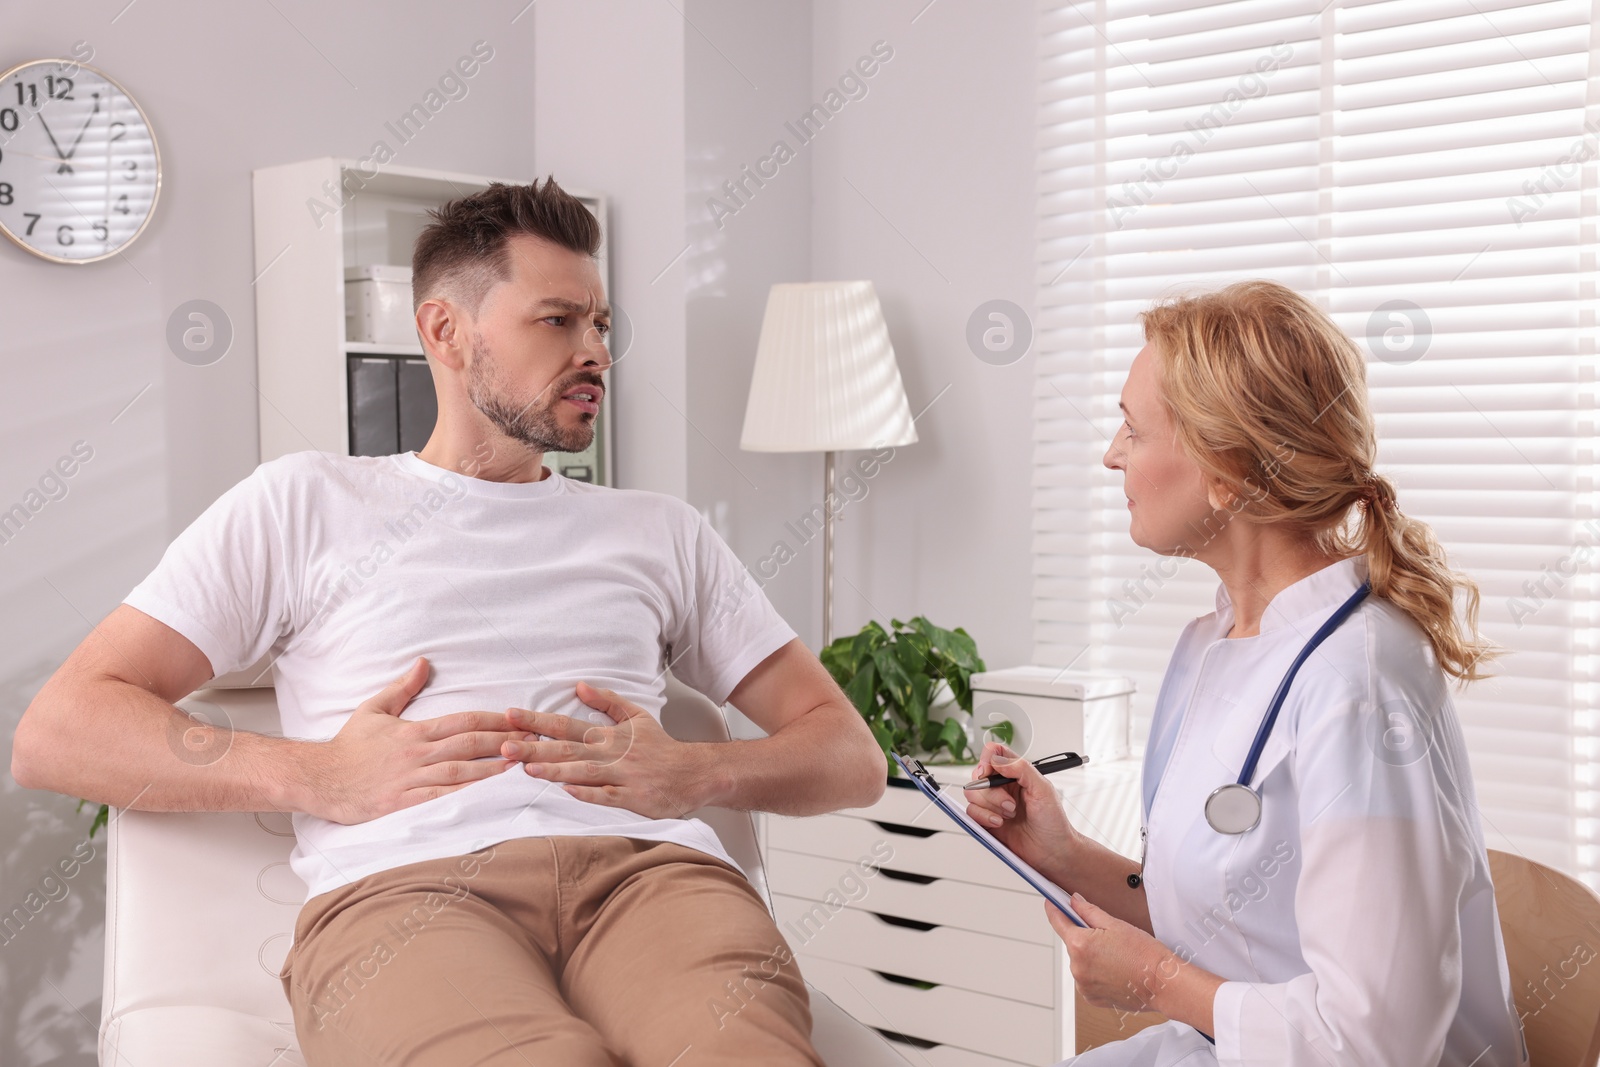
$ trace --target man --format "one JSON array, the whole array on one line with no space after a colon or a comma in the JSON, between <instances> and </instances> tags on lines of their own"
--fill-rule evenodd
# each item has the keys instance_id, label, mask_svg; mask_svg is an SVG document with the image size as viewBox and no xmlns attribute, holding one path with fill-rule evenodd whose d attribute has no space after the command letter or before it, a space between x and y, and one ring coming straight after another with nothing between
<instances>
[{"instance_id":1,"label":"man","mask_svg":"<svg viewBox=\"0 0 1600 1067\"><path fill-rule=\"evenodd\" d=\"M90 634L32 702L15 736L13 774L20 784L143 810L282 810L295 813L294 869L309 887L282 976L308 1064L616 1065L821 1063L809 1042L810 1010L795 962L758 895L693 811L706 804L800 815L874 803L884 789L884 760L863 720L697 511L669 496L573 483L542 466L543 453L586 448L606 389L608 310L596 264L599 225L581 204L551 181L496 186L438 209L414 249L415 317L438 392L438 424L421 453L347 458L305 452L262 464L175 540L154 572ZM212 678L271 657L285 738L221 731L198 753L182 740L197 724L171 703ZM658 725L666 668L719 703L730 700L771 736L718 744L680 744ZM750 994L727 1009L729 982Z\"/></svg>"}]
</instances>

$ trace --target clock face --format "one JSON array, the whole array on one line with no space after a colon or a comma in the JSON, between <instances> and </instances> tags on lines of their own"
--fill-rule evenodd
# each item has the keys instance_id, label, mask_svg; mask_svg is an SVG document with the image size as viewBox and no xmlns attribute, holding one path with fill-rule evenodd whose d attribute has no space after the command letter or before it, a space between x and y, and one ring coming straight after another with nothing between
<instances>
[{"instance_id":1,"label":"clock face","mask_svg":"<svg viewBox=\"0 0 1600 1067\"><path fill-rule=\"evenodd\" d=\"M140 234L154 211L160 188L160 155L144 113L117 83L96 69L72 61L51 59L25 63L0 74L0 231L27 250L56 262L87 264L116 254Z\"/></svg>"}]
</instances>

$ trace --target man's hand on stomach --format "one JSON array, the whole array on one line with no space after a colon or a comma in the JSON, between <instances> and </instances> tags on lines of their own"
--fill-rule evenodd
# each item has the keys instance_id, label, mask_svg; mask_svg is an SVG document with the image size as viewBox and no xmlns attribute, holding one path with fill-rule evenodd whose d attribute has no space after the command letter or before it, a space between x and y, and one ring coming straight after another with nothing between
<instances>
[{"instance_id":1,"label":"man's hand on stomach","mask_svg":"<svg viewBox=\"0 0 1600 1067\"><path fill-rule=\"evenodd\" d=\"M518 765L520 761L494 758L507 743L519 743L528 735L504 712L466 711L413 722L399 717L426 683L430 672L428 661L420 656L397 680L358 706L333 739L308 748L310 795L302 810L335 823L350 824L364 822L441 796Z\"/></svg>"},{"instance_id":2,"label":"man's hand on stomach","mask_svg":"<svg viewBox=\"0 0 1600 1067\"><path fill-rule=\"evenodd\" d=\"M513 708L507 709L512 725L542 738L534 740L508 739L499 750L506 757L524 764L528 774L560 784L569 794L581 800L628 809L651 818L683 819L702 805L711 767L708 760L711 746L677 741L645 710L613 692L580 682L574 689L580 701L615 720L615 726L593 725L568 715Z\"/></svg>"}]
</instances>

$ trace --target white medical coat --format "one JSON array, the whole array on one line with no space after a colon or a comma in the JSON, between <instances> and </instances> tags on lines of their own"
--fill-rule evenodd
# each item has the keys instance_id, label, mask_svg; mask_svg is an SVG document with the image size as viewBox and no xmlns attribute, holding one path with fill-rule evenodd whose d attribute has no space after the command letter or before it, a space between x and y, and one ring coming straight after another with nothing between
<instances>
[{"instance_id":1,"label":"white medical coat","mask_svg":"<svg viewBox=\"0 0 1600 1067\"><path fill-rule=\"evenodd\" d=\"M1263 801L1261 823L1246 835L1219 835L1204 819L1205 798L1219 785L1236 780L1276 687L1307 640L1367 576L1364 558L1333 564L1281 591L1269 604L1256 637L1227 639L1234 615L1226 591L1219 588L1216 613L1194 620L1181 636L1159 692L1144 769L1144 807L1148 839L1144 880L1155 936L1181 957L1228 980L1215 995L1215 1047L1188 1026L1171 1022L1064 1062L1075 1067L1218 1064L1287 1067L1524 1067L1526 1055L1514 1007L1471 775L1449 691L1423 632L1401 609L1370 595L1300 668L1253 779Z\"/></svg>"}]
</instances>

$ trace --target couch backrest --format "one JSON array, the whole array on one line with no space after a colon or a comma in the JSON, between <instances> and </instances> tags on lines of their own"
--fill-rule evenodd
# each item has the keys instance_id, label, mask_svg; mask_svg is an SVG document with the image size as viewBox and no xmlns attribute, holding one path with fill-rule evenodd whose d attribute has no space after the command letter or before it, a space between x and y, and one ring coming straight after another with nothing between
<instances>
[{"instance_id":1,"label":"couch backrest","mask_svg":"<svg viewBox=\"0 0 1600 1067\"><path fill-rule=\"evenodd\" d=\"M120 1015L145 1009L209 1006L290 1024L291 1015L276 973L287 952L293 924L304 898L305 885L287 866L294 840L288 816L280 813L161 813L113 809L108 829L106 947L101 1038ZM203 690L182 703L194 714L241 729L276 735L280 731L272 689ZM115 1062L102 1047L102 1062Z\"/></svg>"}]
</instances>

